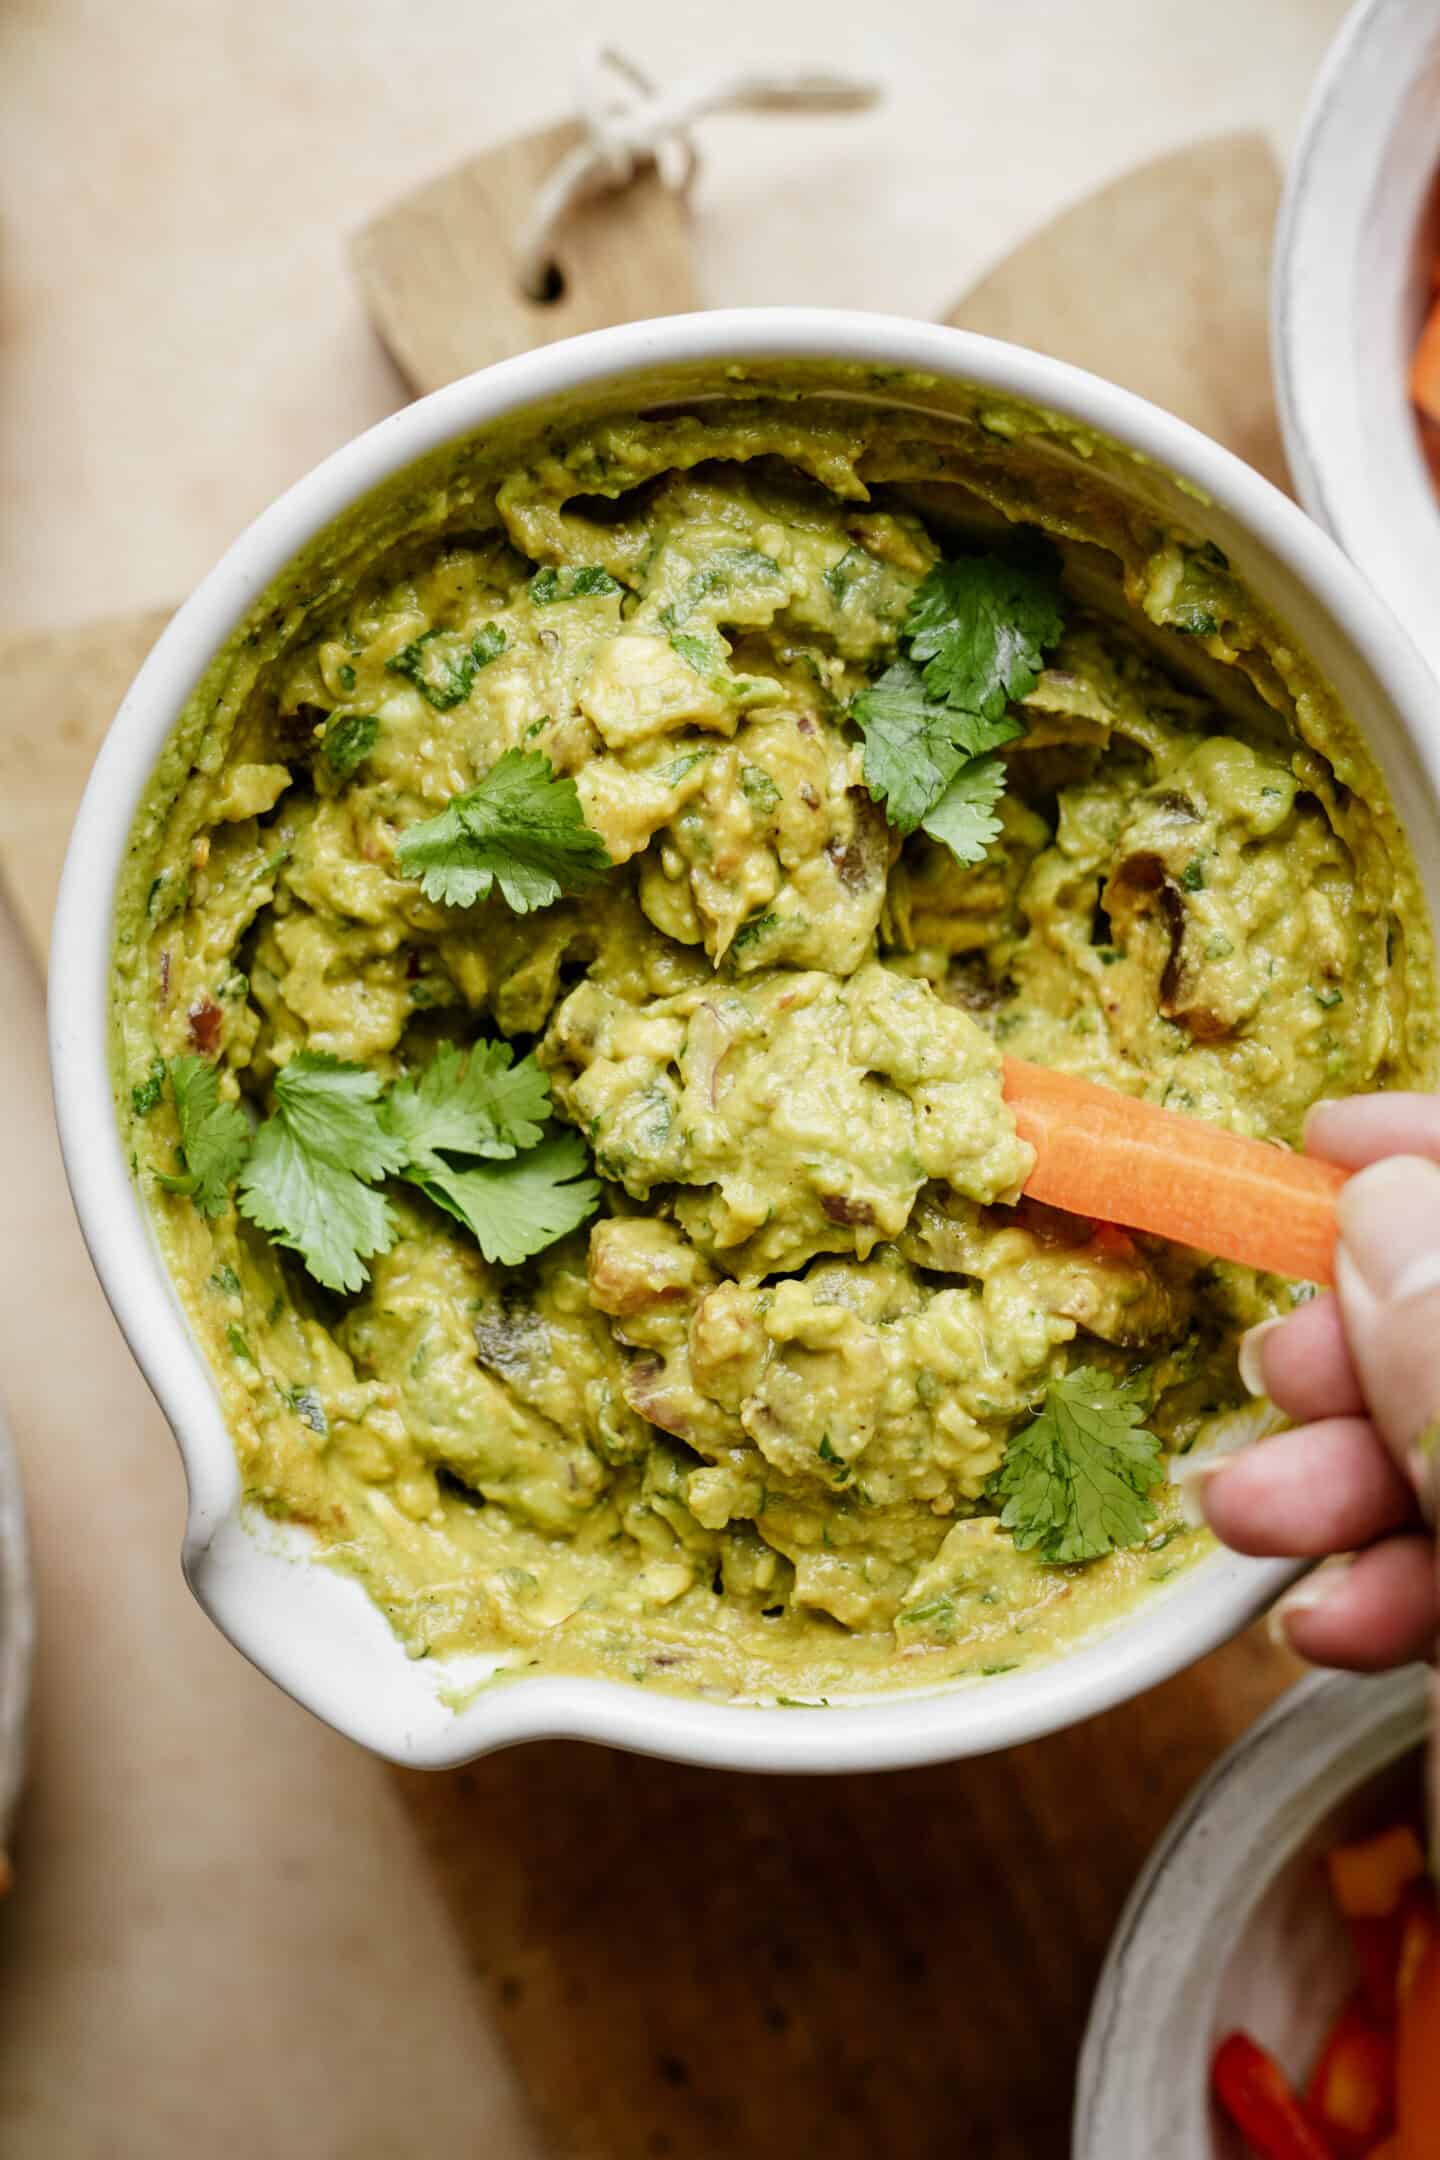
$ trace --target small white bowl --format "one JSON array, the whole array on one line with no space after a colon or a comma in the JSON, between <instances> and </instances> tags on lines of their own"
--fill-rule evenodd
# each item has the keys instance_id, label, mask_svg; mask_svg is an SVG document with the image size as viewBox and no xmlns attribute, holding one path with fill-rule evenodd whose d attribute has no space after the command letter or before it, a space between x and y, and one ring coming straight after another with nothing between
<instances>
[{"instance_id":1,"label":"small white bowl","mask_svg":"<svg viewBox=\"0 0 1440 2160\"><path fill-rule=\"evenodd\" d=\"M197 1597L234 1643L287 1691L340 1730L398 1761L439 1767L521 1739L570 1735L700 1763L780 1771L886 1768L984 1752L1060 1728L1141 1692L1217 1646L1268 1604L1295 1569L1217 1552L1057 1662L929 1692L871 1698L804 1712L683 1699L596 1679L524 1678L462 1698L464 1675L430 1661L410 1662L362 1589L243 1507L236 1460L215 1394L126 1168L106 1060L114 891L139 797L196 680L250 606L307 541L371 489L431 449L563 396L570 415L723 389L726 365L812 362L911 372L904 400L943 411L959 387L979 385L1093 429L1120 446L1125 488L1221 546L1363 723L1417 855L1432 921L1440 921L1440 750L1428 723L1434 687L1404 636L1331 542L1274 488L1220 447L1137 397L1049 358L949 329L860 313L781 309L699 315L637 324L550 346L454 384L386 420L306 476L240 538L169 625L131 689L101 750L76 824L58 904L50 980L52 1069L62 1147L82 1228L109 1301L178 1439L190 1490L183 1565Z\"/></svg>"},{"instance_id":2,"label":"small white bowl","mask_svg":"<svg viewBox=\"0 0 1440 2160\"><path fill-rule=\"evenodd\" d=\"M1440 672L1440 501L1423 453L1407 386L1411 356L1429 298L1429 268L1440 242L1440 10L1433 0L1365 0L1349 14L1318 79L1289 175L1277 236L1272 291L1272 351L1286 449L1301 499L1392 605L1433 667Z\"/></svg>"},{"instance_id":3,"label":"small white bowl","mask_svg":"<svg viewBox=\"0 0 1440 2160\"><path fill-rule=\"evenodd\" d=\"M1381 1679L1317 1675L1287 1695L1225 1754L1173 1820L1130 1895L1102 1972L1080 2060L1072 2160L1245 2160L1246 2148L1209 2099L1209 2069L1215 2046L1227 2031L1242 2027L1277 2055L1295 2081L1305 2078L1328 2025L1357 1979L1345 1928L1330 1902L1319 1862L1328 1845L1381 1826L1416 1800L1432 1675L1413 1665Z\"/></svg>"}]
</instances>

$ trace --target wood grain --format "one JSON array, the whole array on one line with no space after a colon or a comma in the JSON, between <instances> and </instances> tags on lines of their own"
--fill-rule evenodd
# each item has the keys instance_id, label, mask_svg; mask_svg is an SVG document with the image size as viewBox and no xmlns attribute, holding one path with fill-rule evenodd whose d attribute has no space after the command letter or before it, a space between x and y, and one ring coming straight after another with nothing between
<instances>
[{"instance_id":1,"label":"wood grain","mask_svg":"<svg viewBox=\"0 0 1440 2160\"><path fill-rule=\"evenodd\" d=\"M1273 1700L1297 1669L1255 1631L1139 1701L1044 1741L988 1759L884 1776L767 1779L689 1770L564 1743L527 1748L439 1777L397 1773L397 1781L556 2160L632 2160L648 2155L723 2160L762 2153L823 2154L826 2160L1061 2160L1068 2151L1074 2061L1106 1943L1140 1862L1184 1794L1222 1748Z\"/></svg>"},{"instance_id":2,"label":"wood grain","mask_svg":"<svg viewBox=\"0 0 1440 2160\"><path fill-rule=\"evenodd\" d=\"M1136 391L1220 440L1284 488L1289 486L1270 378L1268 351L1268 286L1272 234L1282 189L1274 154L1260 135L1227 133L1138 167L1053 220L977 284L945 318L952 323L1058 356Z\"/></svg>"},{"instance_id":3,"label":"wood grain","mask_svg":"<svg viewBox=\"0 0 1440 2160\"><path fill-rule=\"evenodd\" d=\"M494 361L609 324L690 310L698 304L692 279L686 204L651 171L644 172L624 191L599 197L575 210L559 235L554 258L562 286L554 300L539 303L523 294L514 272L512 245L540 184L582 132L573 122L504 143L430 182L368 225L351 242L351 263L377 330L412 389L423 394Z\"/></svg>"},{"instance_id":4,"label":"wood grain","mask_svg":"<svg viewBox=\"0 0 1440 2160\"><path fill-rule=\"evenodd\" d=\"M78 802L100 741L140 665L168 619L168 611L153 611L61 630L0 634L0 678L5 684L4 724L0 731L0 876L34 953L43 965L65 846Z\"/></svg>"}]
</instances>

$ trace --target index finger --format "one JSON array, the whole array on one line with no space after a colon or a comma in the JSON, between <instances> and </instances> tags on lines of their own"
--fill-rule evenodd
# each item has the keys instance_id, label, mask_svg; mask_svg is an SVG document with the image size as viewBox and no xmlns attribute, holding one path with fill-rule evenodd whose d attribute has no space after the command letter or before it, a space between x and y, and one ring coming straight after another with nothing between
<instances>
[{"instance_id":1,"label":"index finger","mask_svg":"<svg viewBox=\"0 0 1440 2160\"><path fill-rule=\"evenodd\" d=\"M1440 1162L1440 1095L1420 1092L1377 1093L1315 1104L1305 1120L1306 1152L1355 1171L1383 1158L1395 1155L1421 1156Z\"/></svg>"}]
</instances>

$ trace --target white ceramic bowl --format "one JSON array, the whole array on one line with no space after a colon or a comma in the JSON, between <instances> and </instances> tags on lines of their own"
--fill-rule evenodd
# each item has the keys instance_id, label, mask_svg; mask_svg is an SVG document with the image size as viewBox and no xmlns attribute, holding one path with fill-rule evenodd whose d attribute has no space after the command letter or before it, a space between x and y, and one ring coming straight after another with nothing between
<instances>
[{"instance_id":1,"label":"white ceramic bowl","mask_svg":"<svg viewBox=\"0 0 1440 2160\"><path fill-rule=\"evenodd\" d=\"M1393 621L1327 538L1267 482L1195 431L1132 395L1046 357L952 330L858 313L767 309L638 323L543 349L452 385L385 421L303 479L239 539L168 627L125 700L97 761L74 832L58 906L50 979L53 1076L62 1146L82 1228L114 1311L177 1436L190 1488L183 1563L196 1596L234 1643L300 1701L347 1734L402 1762L440 1766L525 1738L571 1734L695 1762L789 1771L899 1766L997 1749L1067 1725L1140 1692L1218 1645L1266 1605L1295 1570L1216 1553L1059 1662L925 1693L865 1699L816 1712L686 1701L599 1679L523 1678L453 1706L460 1674L408 1659L360 1588L242 1510L237 1466L209 1375L197 1352L125 1165L112 1104L105 1036L114 889L136 803L194 682L248 608L306 541L369 490L428 450L563 394L572 414L677 395L677 381L723 389L726 363L817 362L917 371L931 383L906 387L910 402L943 409L954 385L980 385L1086 424L1139 456L1121 458L1126 486L1218 543L1363 720L1421 864L1432 919L1440 922L1440 751L1428 728L1431 682Z\"/></svg>"},{"instance_id":2,"label":"white ceramic bowl","mask_svg":"<svg viewBox=\"0 0 1440 2160\"><path fill-rule=\"evenodd\" d=\"M1319 77L1289 176L1276 242L1273 285L1272 348L1286 448L1301 499L1391 603L1434 668L1440 671L1440 509L1406 390L1410 359L1429 295L1429 267L1440 241L1440 14L1434 0L1362 0L1346 20Z\"/></svg>"},{"instance_id":3,"label":"white ceramic bowl","mask_svg":"<svg viewBox=\"0 0 1440 2160\"><path fill-rule=\"evenodd\" d=\"M1247 2148L1210 2103L1208 2077L1214 2046L1227 2031L1241 2026L1274 2052L1297 2081L1307 2074L1327 2026L1357 1979L1345 1930L1328 1897L1318 1858L1330 1844L1381 1826L1417 1798L1431 1674L1413 1665L1381 1679L1318 1675L1294 1690L1234 1745L1191 1795L1149 1860L1121 1916L1099 1984L1081 2056L1072 2160L1245 2160Z\"/></svg>"}]
</instances>

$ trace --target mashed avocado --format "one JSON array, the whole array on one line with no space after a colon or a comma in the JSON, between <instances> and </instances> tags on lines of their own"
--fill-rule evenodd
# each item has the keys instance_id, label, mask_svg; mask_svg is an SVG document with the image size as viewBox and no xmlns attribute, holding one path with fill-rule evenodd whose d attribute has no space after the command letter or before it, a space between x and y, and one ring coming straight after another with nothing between
<instances>
[{"instance_id":1,"label":"mashed avocado","mask_svg":"<svg viewBox=\"0 0 1440 2160\"><path fill-rule=\"evenodd\" d=\"M1001 1048L1289 1145L1316 1097L1435 1079L1430 940L1406 844L1350 721L1211 546L1169 526L1059 422L979 403L949 415L733 385L730 400L497 435L439 453L324 534L237 632L196 691L136 824L117 923L114 1000L117 1097L139 1183L224 1405L249 1495L361 1580L413 1655L494 1652L508 1670L598 1671L718 1695L809 1700L996 1670L1062 1649L1203 1548L1159 1487L1134 1538L1088 1563L1054 1563L1000 1520L1006 1451L1066 1379L1096 1374L1168 1450L1189 1448L1238 1404L1237 1333L1304 1292L1233 1266L1050 1212L1019 1198L1030 1159L1000 1094ZM207 1213L176 1181L175 1059L205 1060L226 1102L264 1116L292 1059L320 1052L401 1086L458 1046L502 1038L544 1069L552 1114L582 1141L602 1186L593 1219L515 1267L496 1264L421 1182L395 1186L359 1291L334 1295L221 1194ZM904 835L873 796L853 702L898 657L917 587L956 550L1020 551L1058 576L1064 625L1013 714L992 838L967 862L921 828ZM518 913L497 890L464 907L432 898L396 857L404 834L474 788L512 751L570 778L612 865L588 890Z\"/></svg>"}]
</instances>

